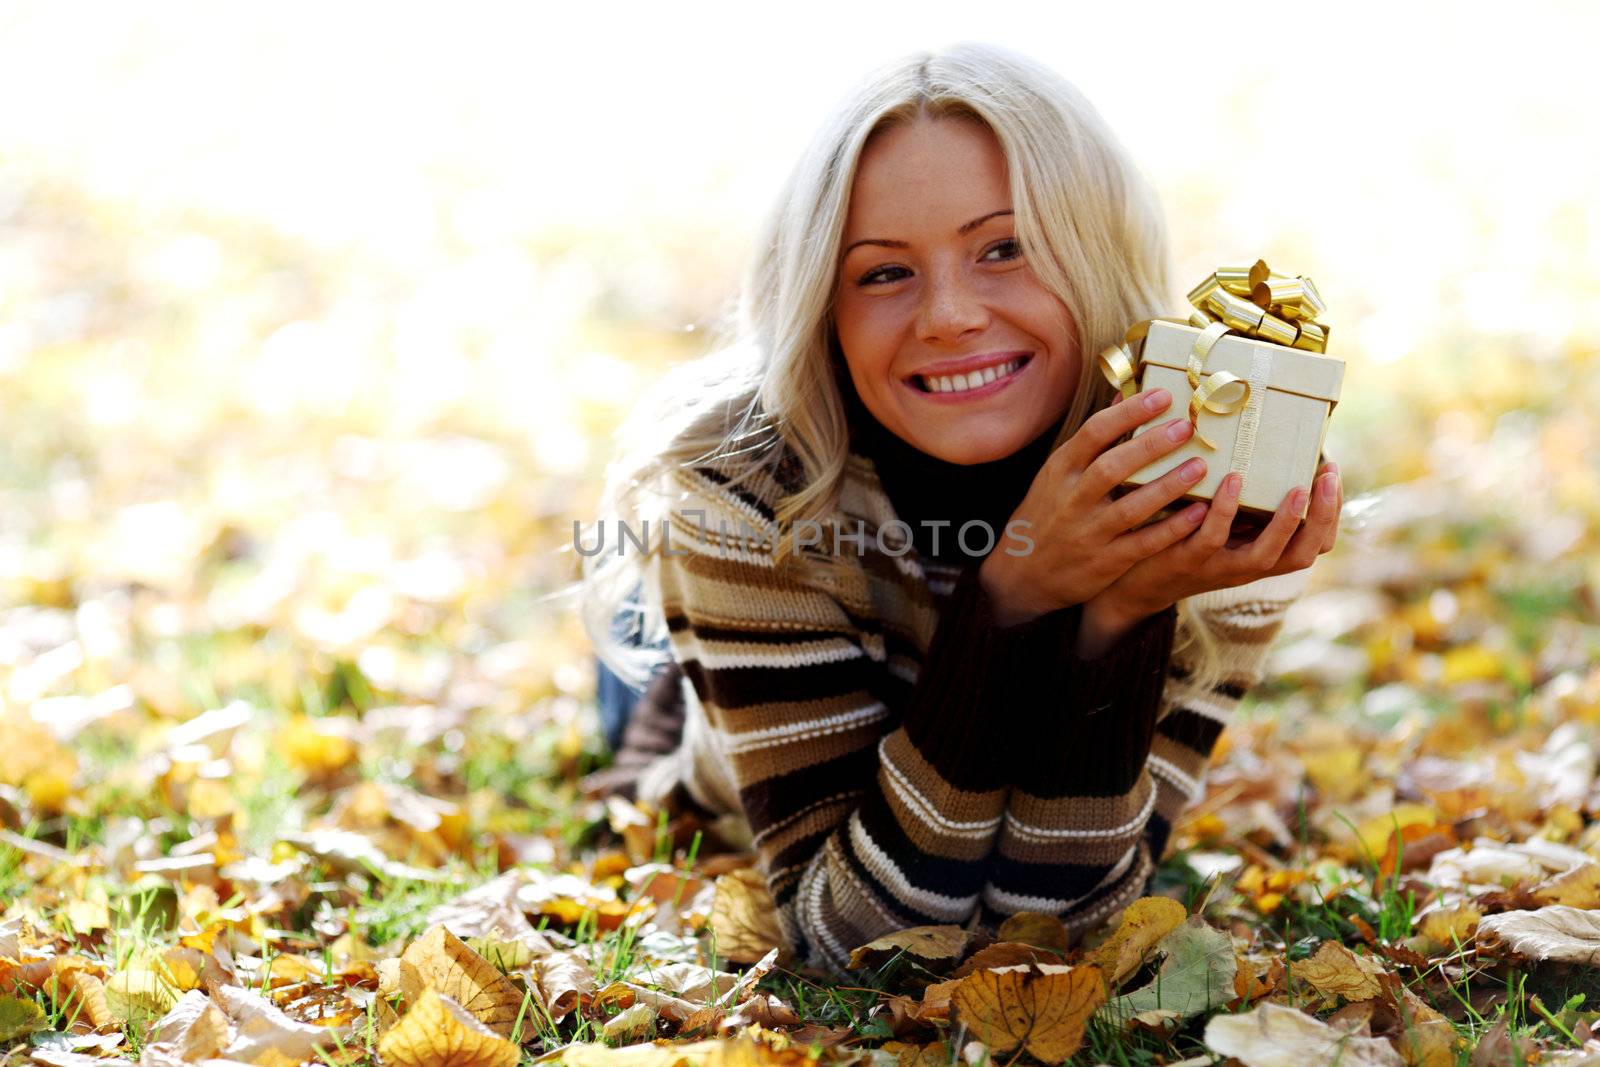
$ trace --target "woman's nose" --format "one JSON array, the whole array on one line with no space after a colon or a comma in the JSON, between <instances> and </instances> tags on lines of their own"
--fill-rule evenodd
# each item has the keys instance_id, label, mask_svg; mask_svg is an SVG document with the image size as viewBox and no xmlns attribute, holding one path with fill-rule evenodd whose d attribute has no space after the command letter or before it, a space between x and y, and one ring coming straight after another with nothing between
<instances>
[{"instance_id":1,"label":"woman's nose","mask_svg":"<svg viewBox=\"0 0 1600 1067\"><path fill-rule=\"evenodd\" d=\"M925 342L954 341L974 330L980 330L988 324L989 313L979 293L974 290L968 278L958 269L928 273L917 323L919 339Z\"/></svg>"}]
</instances>

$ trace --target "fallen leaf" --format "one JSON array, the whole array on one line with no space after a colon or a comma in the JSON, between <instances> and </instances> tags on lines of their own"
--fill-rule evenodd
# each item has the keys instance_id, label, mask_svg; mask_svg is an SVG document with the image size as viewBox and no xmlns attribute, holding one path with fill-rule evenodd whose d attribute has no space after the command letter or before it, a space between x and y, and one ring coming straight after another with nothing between
<instances>
[{"instance_id":1,"label":"fallen leaf","mask_svg":"<svg viewBox=\"0 0 1600 1067\"><path fill-rule=\"evenodd\" d=\"M649 1004L640 1002L624 1010L606 1022L602 1028L602 1037L606 1042L617 1045L626 1045L645 1040L654 1035L657 1013Z\"/></svg>"},{"instance_id":2,"label":"fallen leaf","mask_svg":"<svg viewBox=\"0 0 1600 1067\"><path fill-rule=\"evenodd\" d=\"M786 953L784 937L778 921L776 906L763 876L755 868L742 868L721 876L715 881L715 895L709 922L715 938L715 947L718 957L737 963L755 963L775 947Z\"/></svg>"},{"instance_id":3,"label":"fallen leaf","mask_svg":"<svg viewBox=\"0 0 1600 1067\"><path fill-rule=\"evenodd\" d=\"M1211 927L1196 915L1169 932L1156 946L1166 956L1155 978L1150 984L1113 1000L1107 1010L1120 1018L1127 1019L1142 1013L1160 1010L1174 1011L1185 1019L1235 998L1234 981L1237 965L1233 944L1228 935Z\"/></svg>"},{"instance_id":4,"label":"fallen leaf","mask_svg":"<svg viewBox=\"0 0 1600 1067\"><path fill-rule=\"evenodd\" d=\"M221 1054L221 1058L268 1067L295 1067L350 1036L350 1028L329 1028L298 1022L260 996L236 986L223 986L216 991L216 1001L234 1025L234 1037Z\"/></svg>"},{"instance_id":5,"label":"fallen leaf","mask_svg":"<svg viewBox=\"0 0 1600 1067\"><path fill-rule=\"evenodd\" d=\"M46 1027L43 1009L36 1002L18 997L7 995L0 997L0 1042L12 1041Z\"/></svg>"},{"instance_id":6,"label":"fallen leaf","mask_svg":"<svg viewBox=\"0 0 1600 1067\"><path fill-rule=\"evenodd\" d=\"M1248 1013L1215 1015L1206 1025L1204 1043L1215 1053L1236 1058L1246 1067L1305 1067L1309 1064L1337 1063L1344 1067L1404 1067L1404 1060L1386 1040L1348 1034L1298 1010L1265 1002Z\"/></svg>"},{"instance_id":7,"label":"fallen leaf","mask_svg":"<svg viewBox=\"0 0 1600 1067\"><path fill-rule=\"evenodd\" d=\"M1073 967L1064 973L1030 974L1017 971L977 971L960 982L951 999L958 1018L978 1040L1001 1055L1022 1047L1042 1062L1058 1064L1074 1054L1082 1043L1087 1022L1107 997L1103 974L1096 966Z\"/></svg>"},{"instance_id":8,"label":"fallen leaf","mask_svg":"<svg viewBox=\"0 0 1600 1067\"><path fill-rule=\"evenodd\" d=\"M1550 960L1589 965L1600 962L1600 913L1561 905L1553 905L1533 911L1510 911L1485 917L1478 923L1475 936L1478 948L1502 957L1536 961Z\"/></svg>"},{"instance_id":9,"label":"fallen leaf","mask_svg":"<svg viewBox=\"0 0 1600 1067\"><path fill-rule=\"evenodd\" d=\"M1150 948L1185 921L1188 913L1182 904L1170 898L1155 896L1137 899L1124 910L1118 929L1095 951L1094 962L1102 969L1112 987L1117 987L1138 969Z\"/></svg>"},{"instance_id":10,"label":"fallen leaf","mask_svg":"<svg viewBox=\"0 0 1600 1067\"><path fill-rule=\"evenodd\" d=\"M1600 908L1600 863L1587 863L1552 877L1533 887L1530 892L1536 901L1544 905L1564 905L1585 910Z\"/></svg>"},{"instance_id":11,"label":"fallen leaf","mask_svg":"<svg viewBox=\"0 0 1600 1067\"><path fill-rule=\"evenodd\" d=\"M501 1036L510 1036L523 1006L524 994L491 964L441 925L432 927L401 954L399 975L400 987L408 1003L417 1003L424 989L431 989L448 997Z\"/></svg>"},{"instance_id":12,"label":"fallen leaf","mask_svg":"<svg viewBox=\"0 0 1600 1067\"><path fill-rule=\"evenodd\" d=\"M384 1035L378 1046L379 1057L389 1067L515 1067L520 1056L520 1047L493 1031L451 998L427 987L396 1025Z\"/></svg>"},{"instance_id":13,"label":"fallen leaf","mask_svg":"<svg viewBox=\"0 0 1600 1067\"><path fill-rule=\"evenodd\" d=\"M1387 975L1383 978L1384 998L1376 1003L1379 1009L1373 1016L1374 1032L1391 1040L1409 1067L1453 1067L1457 1060L1458 1035L1450 1022L1403 984L1397 976Z\"/></svg>"},{"instance_id":14,"label":"fallen leaf","mask_svg":"<svg viewBox=\"0 0 1600 1067\"><path fill-rule=\"evenodd\" d=\"M1030 912L1018 912L1007 917L996 932L996 940L1024 943L1039 948L1060 953L1066 953L1070 946L1070 938L1064 925L1058 917L1044 913Z\"/></svg>"},{"instance_id":15,"label":"fallen leaf","mask_svg":"<svg viewBox=\"0 0 1600 1067\"><path fill-rule=\"evenodd\" d=\"M942 971L954 966L964 952L970 937L963 927L951 925L939 925L909 928L879 938L853 950L847 966L852 970L867 967L879 967L899 956L909 957L929 970Z\"/></svg>"},{"instance_id":16,"label":"fallen leaf","mask_svg":"<svg viewBox=\"0 0 1600 1067\"><path fill-rule=\"evenodd\" d=\"M545 1010L553 1021L559 1021L576 1009L582 996L593 991L596 983L590 964L576 952L558 952L537 960L534 967Z\"/></svg>"},{"instance_id":17,"label":"fallen leaf","mask_svg":"<svg viewBox=\"0 0 1600 1067\"><path fill-rule=\"evenodd\" d=\"M1381 979L1387 972L1380 962L1370 956L1359 956L1341 943L1326 941L1313 956L1294 965L1293 976L1309 984L1326 998L1330 1006L1342 998L1347 1001L1363 1001L1379 996L1382 991Z\"/></svg>"},{"instance_id":18,"label":"fallen leaf","mask_svg":"<svg viewBox=\"0 0 1600 1067\"><path fill-rule=\"evenodd\" d=\"M196 1062L215 1057L230 1042L230 1024L226 1015L203 992L190 989L154 1027L150 1035L150 1042L184 1061Z\"/></svg>"}]
</instances>

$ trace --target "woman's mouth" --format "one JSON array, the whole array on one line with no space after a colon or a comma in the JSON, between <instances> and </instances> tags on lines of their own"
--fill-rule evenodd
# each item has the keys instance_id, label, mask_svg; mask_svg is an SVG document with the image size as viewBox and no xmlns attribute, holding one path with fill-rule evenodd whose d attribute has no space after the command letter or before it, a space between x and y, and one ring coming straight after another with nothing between
<instances>
[{"instance_id":1,"label":"woman's mouth","mask_svg":"<svg viewBox=\"0 0 1600 1067\"><path fill-rule=\"evenodd\" d=\"M1032 359L1032 353L1022 355L979 371L948 375L914 375L908 380L917 391L939 401L966 401L993 395L1013 382Z\"/></svg>"}]
</instances>

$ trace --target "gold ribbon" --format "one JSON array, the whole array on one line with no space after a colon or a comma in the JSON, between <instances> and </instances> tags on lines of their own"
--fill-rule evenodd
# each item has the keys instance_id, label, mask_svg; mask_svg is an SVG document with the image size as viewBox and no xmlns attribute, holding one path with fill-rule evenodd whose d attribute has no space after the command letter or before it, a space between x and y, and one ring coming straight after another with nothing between
<instances>
[{"instance_id":1,"label":"gold ribbon","mask_svg":"<svg viewBox=\"0 0 1600 1067\"><path fill-rule=\"evenodd\" d=\"M1197 429L1200 410L1224 416L1244 409L1260 386L1223 370L1206 375L1203 370L1210 350L1223 335L1236 334L1317 353L1325 352L1329 328L1315 321L1327 308L1309 277L1276 274L1260 259L1251 268L1221 267L1187 295L1194 309L1188 321L1165 318L1147 320L1131 326L1121 343L1109 346L1098 356L1101 372L1126 400L1137 394L1134 382L1151 321L1177 322L1201 329L1187 361L1186 374L1192 393L1187 414L1197 440L1212 451L1217 447Z\"/></svg>"}]
</instances>

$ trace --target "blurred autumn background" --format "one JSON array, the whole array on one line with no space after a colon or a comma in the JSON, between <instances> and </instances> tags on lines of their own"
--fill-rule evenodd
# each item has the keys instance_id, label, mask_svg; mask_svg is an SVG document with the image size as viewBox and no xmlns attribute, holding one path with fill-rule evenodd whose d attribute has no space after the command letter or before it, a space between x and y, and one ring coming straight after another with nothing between
<instances>
[{"instance_id":1,"label":"blurred autumn background","mask_svg":"<svg viewBox=\"0 0 1600 1067\"><path fill-rule=\"evenodd\" d=\"M639 863L673 858L639 839L635 814L579 801L574 780L600 762L591 650L561 587L576 576L572 521L592 519L612 433L638 394L669 366L705 352L729 308L758 217L827 107L870 67L909 50L969 37L1012 45L1055 65L1095 101L1161 191L1184 283L1256 256L1318 282L1348 375L1329 441L1349 494L1343 538L1278 643L1273 677L1223 743L1208 795L1178 834L1168 882L1221 877L1205 906L1272 999L1270 962L1308 957L1322 940L1413 952L1386 964L1422 995L1431 961L1481 916L1550 904L1538 885L1594 866L1600 506L1600 199L1591 56L1600 20L1582 4L1452 7L1448 23L1420 7L1358 4L1238 38L1184 5L1089 15L1065 6L815 10L775 27L734 5L580 13L475 5L420 11L362 5L25 5L0 9L0 889L0 976L31 963L105 985L111 1014L97 1022L31 978L0 1002L0 1034L46 1056L141 1054L147 1030L189 989L163 955L224 931L236 974L305 1026L373 1018L376 983L360 969L419 943L433 908L507 870L523 918L591 947L620 928L658 935L659 959L695 960L707 915L637 892ZM591 952L583 979L531 957L512 967L545 1020L518 1033L532 1053L598 1034L619 1009ZM1539 971L1514 951L1460 956L1434 980L1467 981L1492 966L1491 996L1450 1017L1463 1056L1517 1003L1502 976ZM1582 1045L1592 1010L1517 1013L1499 1035L1532 1057ZM1182 1032L1142 1037L1141 1063L1181 1058ZM830 1056L875 1034L802 1010L807 1025L854 1028ZM163 900L168 921L131 930L129 914ZM317 961L279 982L272 959ZM280 1047L341 1057L302 1034ZM657 1012L650 1033L677 1034L682 1020ZM234 1038L228 1058L268 1063ZM1411 891L1403 925L1384 909ZM552 970L576 991L563 1011Z\"/></svg>"}]
</instances>

